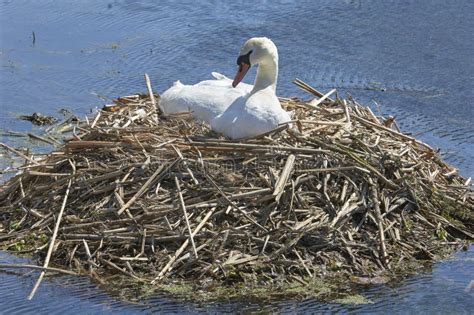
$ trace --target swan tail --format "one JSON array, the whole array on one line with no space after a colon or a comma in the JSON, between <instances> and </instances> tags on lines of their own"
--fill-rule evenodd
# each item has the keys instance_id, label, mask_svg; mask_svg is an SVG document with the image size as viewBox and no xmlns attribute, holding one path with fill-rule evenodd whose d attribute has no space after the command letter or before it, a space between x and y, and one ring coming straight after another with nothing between
<instances>
[{"instance_id":1,"label":"swan tail","mask_svg":"<svg viewBox=\"0 0 474 315\"><path fill-rule=\"evenodd\" d=\"M217 72L212 72L211 74L215 79L220 80L230 80L229 78L222 74Z\"/></svg>"},{"instance_id":2,"label":"swan tail","mask_svg":"<svg viewBox=\"0 0 474 315\"><path fill-rule=\"evenodd\" d=\"M178 80L174 82L172 86L175 87L180 87L185 86Z\"/></svg>"}]
</instances>

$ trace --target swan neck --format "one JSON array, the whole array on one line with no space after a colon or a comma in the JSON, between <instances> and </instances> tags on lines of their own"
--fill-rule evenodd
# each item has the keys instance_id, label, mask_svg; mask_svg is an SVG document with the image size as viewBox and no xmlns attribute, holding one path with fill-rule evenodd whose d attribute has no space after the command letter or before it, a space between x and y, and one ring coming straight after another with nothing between
<instances>
[{"instance_id":1,"label":"swan neck","mask_svg":"<svg viewBox=\"0 0 474 315\"><path fill-rule=\"evenodd\" d=\"M276 92L276 87L278 75L278 59L274 58L265 62L260 63L258 67L257 73L254 85L253 92L264 89L270 87Z\"/></svg>"}]
</instances>

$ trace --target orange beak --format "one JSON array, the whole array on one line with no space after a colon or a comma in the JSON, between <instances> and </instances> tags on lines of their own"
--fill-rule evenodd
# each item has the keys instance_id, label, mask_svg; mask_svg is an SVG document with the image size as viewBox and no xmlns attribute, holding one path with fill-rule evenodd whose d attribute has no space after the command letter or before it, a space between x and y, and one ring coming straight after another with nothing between
<instances>
[{"instance_id":1,"label":"orange beak","mask_svg":"<svg viewBox=\"0 0 474 315\"><path fill-rule=\"evenodd\" d=\"M250 68L250 65L243 62L239 64L238 72L236 74L233 82L232 85L235 88L241 81L243 79Z\"/></svg>"}]
</instances>

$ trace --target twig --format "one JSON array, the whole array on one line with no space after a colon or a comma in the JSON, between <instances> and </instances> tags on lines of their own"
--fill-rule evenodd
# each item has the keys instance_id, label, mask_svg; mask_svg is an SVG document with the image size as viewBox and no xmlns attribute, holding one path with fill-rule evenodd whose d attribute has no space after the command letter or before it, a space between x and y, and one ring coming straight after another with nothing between
<instances>
[{"instance_id":1,"label":"twig","mask_svg":"<svg viewBox=\"0 0 474 315\"><path fill-rule=\"evenodd\" d=\"M316 100L316 99L308 103L308 105L310 105L314 108L316 109L319 104L320 104L335 92L336 92L336 89L333 89L327 93L320 98Z\"/></svg>"},{"instance_id":2,"label":"twig","mask_svg":"<svg viewBox=\"0 0 474 315\"><path fill-rule=\"evenodd\" d=\"M152 185L158 177L164 173L163 171L166 167L168 169L170 166L175 164L178 160L173 161L170 165L163 164L155 171L134 196L127 202L117 211L117 214L120 215L134 203L148 188L148 187Z\"/></svg>"},{"instance_id":3,"label":"twig","mask_svg":"<svg viewBox=\"0 0 474 315\"><path fill-rule=\"evenodd\" d=\"M274 198L278 203L284 191L284 188L288 180L290 174L293 169L294 164L295 160L295 156L292 154L290 154L287 159L278 179L277 183L276 183L274 192L273 193Z\"/></svg>"},{"instance_id":4,"label":"twig","mask_svg":"<svg viewBox=\"0 0 474 315\"><path fill-rule=\"evenodd\" d=\"M299 87L314 95L319 97L323 97L324 95L324 94L320 92L303 81L297 78L292 82L295 84ZM329 101L334 102L334 100L328 97L327 98Z\"/></svg>"},{"instance_id":5,"label":"twig","mask_svg":"<svg viewBox=\"0 0 474 315\"><path fill-rule=\"evenodd\" d=\"M378 226L378 232L380 240L380 249L382 256L382 261L387 268L388 266L388 257L385 242L384 228L383 225L379 202L378 193L377 189L376 184L372 184L370 188L371 188L371 194L374 207Z\"/></svg>"},{"instance_id":6,"label":"twig","mask_svg":"<svg viewBox=\"0 0 474 315\"><path fill-rule=\"evenodd\" d=\"M268 230L253 219L246 213L236 205L235 204L219 187L210 176L206 174L206 177L209 181L223 197L233 208L241 213L244 217L257 226L264 231L267 232Z\"/></svg>"},{"instance_id":7,"label":"twig","mask_svg":"<svg viewBox=\"0 0 474 315\"><path fill-rule=\"evenodd\" d=\"M231 148L235 150L242 149L257 150L269 152L282 151L287 151L297 153L327 153L328 151L326 150L310 148L300 148L288 146L289 147L281 146L276 146L264 145L241 143L233 143L217 142L211 143L199 142L195 141L185 145L195 146L198 147L202 147L208 150L216 150L227 148Z\"/></svg>"},{"instance_id":8,"label":"twig","mask_svg":"<svg viewBox=\"0 0 474 315\"><path fill-rule=\"evenodd\" d=\"M53 232L48 250L43 266L43 268L47 268L49 264L50 259L55 246L54 245L59 227L65 207L66 207L68 197L70 190L72 179L70 179L68 183L66 191L61 208L60 209ZM34 296L46 272L44 269L40 274L40 275L27 300L31 300Z\"/></svg>"},{"instance_id":9,"label":"twig","mask_svg":"<svg viewBox=\"0 0 474 315\"><path fill-rule=\"evenodd\" d=\"M153 93L150 79L148 75L148 74L145 73L145 77L146 83L150 98L152 104L155 108L156 110L156 101Z\"/></svg>"},{"instance_id":10,"label":"twig","mask_svg":"<svg viewBox=\"0 0 474 315\"><path fill-rule=\"evenodd\" d=\"M195 177L192 171L187 164L187 163L182 154L180 150L175 146L171 144L171 146L175 151L179 157L183 162L183 164L196 185L199 185L199 182Z\"/></svg>"},{"instance_id":11,"label":"twig","mask_svg":"<svg viewBox=\"0 0 474 315\"><path fill-rule=\"evenodd\" d=\"M189 238L187 238L180 247L171 258L169 262L167 264L160 272L156 278L151 282L151 284L155 284L158 280L162 279L165 274L170 271L171 267L176 260L182 253L186 247L187 247L189 242ZM212 208L206 215L200 223L192 233L193 237L198 233L215 211L215 208Z\"/></svg>"},{"instance_id":12,"label":"twig","mask_svg":"<svg viewBox=\"0 0 474 315\"><path fill-rule=\"evenodd\" d=\"M344 112L345 112L347 125L350 127L351 125L351 120L349 110L347 103L348 102L344 99L342 103L343 104Z\"/></svg>"},{"instance_id":13,"label":"twig","mask_svg":"<svg viewBox=\"0 0 474 315\"><path fill-rule=\"evenodd\" d=\"M176 176L174 179L178 194L181 208L183 212L186 224L191 242L194 251L195 259L198 259L198 256L193 236L189 222L188 216L187 213L186 208L182 194L179 182Z\"/></svg>"},{"instance_id":14,"label":"twig","mask_svg":"<svg viewBox=\"0 0 474 315\"><path fill-rule=\"evenodd\" d=\"M114 263L101 257L99 257L99 259L101 262L106 264L122 273L131 277L135 279L136 280L143 282L147 282L148 280L141 278L132 273L122 269Z\"/></svg>"},{"instance_id":15,"label":"twig","mask_svg":"<svg viewBox=\"0 0 474 315\"><path fill-rule=\"evenodd\" d=\"M296 249L293 249L294 254L295 253L302 264L307 273L308 273L309 277L313 277L312 273L311 272L304 261L299 253Z\"/></svg>"},{"instance_id":16,"label":"twig","mask_svg":"<svg viewBox=\"0 0 474 315\"><path fill-rule=\"evenodd\" d=\"M27 269L37 269L41 270L45 272L46 271L57 272L70 275L78 275L77 273L72 271L53 267L47 267L34 265L26 264L0 264L0 268L6 268Z\"/></svg>"},{"instance_id":17,"label":"twig","mask_svg":"<svg viewBox=\"0 0 474 315\"><path fill-rule=\"evenodd\" d=\"M2 146L6 149L29 161L37 165L39 165L39 163L31 158L25 155L19 151L3 143L0 143L0 146Z\"/></svg>"},{"instance_id":18,"label":"twig","mask_svg":"<svg viewBox=\"0 0 474 315\"><path fill-rule=\"evenodd\" d=\"M101 116L101 111L99 110L96 115L90 127L92 129L94 128L99 120L99 119Z\"/></svg>"},{"instance_id":19,"label":"twig","mask_svg":"<svg viewBox=\"0 0 474 315\"><path fill-rule=\"evenodd\" d=\"M423 146L431 151L433 150L430 146L412 137L406 135L390 128L383 126L385 125L380 125L367 120L361 117L355 116L354 117L355 119L367 125L380 129L384 130L398 136L399 137L405 140L413 141L414 142L422 146Z\"/></svg>"},{"instance_id":20,"label":"twig","mask_svg":"<svg viewBox=\"0 0 474 315\"><path fill-rule=\"evenodd\" d=\"M36 135L32 133L27 133L28 136L34 139L45 142L46 143L53 145L56 143L50 140L45 138L38 135Z\"/></svg>"},{"instance_id":21,"label":"twig","mask_svg":"<svg viewBox=\"0 0 474 315\"><path fill-rule=\"evenodd\" d=\"M316 173L323 172L334 172L352 170L358 170L365 173L370 174L370 171L364 168L357 166L343 166L339 167L330 167L326 168L310 169L300 169L296 170L296 172L301 173L305 173L312 172Z\"/></svg>"}]
</instances>

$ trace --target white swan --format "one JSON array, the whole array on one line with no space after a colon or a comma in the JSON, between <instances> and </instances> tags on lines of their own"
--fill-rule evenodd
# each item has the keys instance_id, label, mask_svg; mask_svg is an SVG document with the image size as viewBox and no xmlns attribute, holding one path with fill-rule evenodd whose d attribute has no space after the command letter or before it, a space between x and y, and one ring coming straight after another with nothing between
<instances>
[{"instance_id":1,"label":"white swan","mask_svg":"<svg viewBox=\"0 0 474 315\"><path fill-rule=\"evenodd\" d=\"M229 78L217 73L212 73L216 80L209 80L200 82L194 85L183 85L178 81L170 88L162 94L159 104L162 111L166 114L191 111L195 119L210 123L213 130L219 132L232 139L247 138L264 133L276 128L279 124L290 120L288 113L282 109L278 99L275 94L278 71L278 54L276 46L269 38L250 38L242 47L237 62L239 69L233 82ZM240 82L253 64L259 65L256 78L253 86Z\"/></svg>"},{"instance_id":2,"label":"white swan","mask_svg":"<svg viewBox=\"0 0 474 315\"><path fill-rule=\"evenodd\" d=\"M205 80L193 85L185 85L178 81L174 82L173 86L164 92L160 97L159 106L164 114L170 114L184 112L192 112L193 117L197 120L206 122L210 124L211 120L223 112L238 98L247 94L252 90L252 86L248 84L243 84L236 89L232 87L232 80L217 72L213 72L212 75L216 80Z\"/></svg>"},{"instance_id":3,"label":"white swan","mask_svg":"<svg viewBox=\"0 0 474 315\"><path fill-rule=\"evenodd\" d=\"M212 129L223 134L228 137L234 139L253 137L277 128L279 124L290 121L291 119L288 113L282 109L281 105L275 93L278 74L278 52L274 43L268 38L262 37L260 38L251 38L242 46L237 62L239 69L232 84L235 88L238 85L252 65L258 65L257 75L255 81L252 91L246 95L239 97L221 114L215 117L211 122Z\"/></svg>"}]
</instances>

